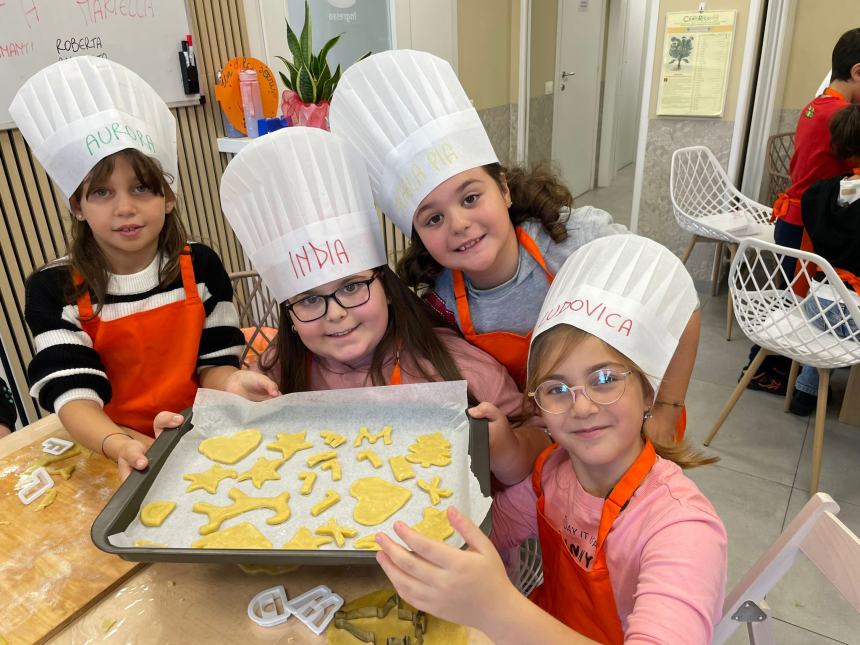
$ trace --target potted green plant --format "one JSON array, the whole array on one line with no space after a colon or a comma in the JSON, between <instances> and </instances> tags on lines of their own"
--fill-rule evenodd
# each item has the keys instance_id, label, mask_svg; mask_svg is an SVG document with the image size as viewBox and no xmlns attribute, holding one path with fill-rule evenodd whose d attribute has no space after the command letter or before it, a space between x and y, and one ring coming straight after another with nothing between
<instances>
[{"instance_id":1,"label":"potted green plant","mask_svg":"<svg viewBox=\"0 0 860 645\"><path fill-rule=\"evenodd\" d=\"M282 95L281 106L284 116L288 117L293 125L300 125L328 129L328 114L330 101L342 73L340 65L332 72L327 60L327 55L343 34L339 34L328 40L316 55L312 50L312 24L307 0L305 0L304 25L298 38L287 20L287 42L293 58L292 62L281 56L276 57L286 65L288 73L278 72L286 89ZM359 60L368 56L369 52Z\"/></svg>"}]
</instances>

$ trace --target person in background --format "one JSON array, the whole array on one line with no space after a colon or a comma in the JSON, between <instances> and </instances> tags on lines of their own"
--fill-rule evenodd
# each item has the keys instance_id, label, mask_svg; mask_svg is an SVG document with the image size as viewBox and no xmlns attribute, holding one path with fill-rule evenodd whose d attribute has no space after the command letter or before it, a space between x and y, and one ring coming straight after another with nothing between
<instances>
[{"instance_id":1,"label":"person in background","mask_svg":"<svg viewBox=\"0 0 860 645\"><path fill-rule=\"evenodd\" d=\"M832 52L831 82L821 95L816 97L802 109L796 127L793 154L789 165L790 184L785 193L779 195L773 207L775 221L774 238L778 245L800 249L804 231L801 209L801 197L815 182L839 175L843 176L852 170L848 160L837 155L832 148L829 125L834 114L850 105L860 103L860 27L845 32L839 39ZM749 384L748 388L781 395L785 394L790 362L783 357L769 356L763 362ZM794 275L795 262L786 260L784 270L789 279ZM759 349L753 345L747 368Z\"/></svg>"},{"instance_id":2,"label":"person in background","mask_svg":"<svg viewBox=\"0 0 860 645\"><path fill-rule=\"evenodd\" d=\"M27 369L32 394L46 410L56 412L72 439L118 462L121 477L147 466L146 450L153 440L153 420L158 410L190 408L199 386L223 389L256 399L277 395L277 387L263 375L238 370L243 343L229 277L215 252L202 244L189 244L177 210L175 187L177 156L175 119L156 91L131 70L105 59L85 56L60 61L38 72L21 87L9 109L24 138L68 202L72 216L68 255L34 272L26 282L25 318L34 338L35 354Z\"/></svg>"},{"instance_id":3,"label":"person in background","mask_svg":"<svg viewBox=\"0 0 860 645\"><path fill-rule=\"evenodd\" d=\"M494 496L491 538L452 506L446 516L470 548L464 550L427 538L399 521L393 529L408 549L379 532L377 560L403 599L434 616L480 629L495 643L709 643L722 612L727 566L727 532L711 504L681 469L714 462L681 443L667 447L651 441L643 430L661 379L698 299L691 278L677 257L656 242L637 236L595 240L570 257L556 276L537 319L529 357L527 389L542 414L554 443L537 459L532 477ZM543 583L527 599L509 581L497 550L505 550L532 536L539 537L543 562ZM601 319L571 305L586 294L601 303Z\"/></svg>"},{"instance_id":4,"label":"person in background","mask_svg":"<svg viewBox=\"0 0 860 645\"><path fill-rule=\"evenodd\" d=\"M17 412L11 392L5 381L0 377L0 438L8 435L14 431L17 418Z\"/></svg>"},{"instance_id":5,"label":"person in background","mask_svg":"<svg viewBox=\"0 0 860 645\"><path fill-rule=\"evenodd\" d=\"M595 238L627 232L626 227L614 223L607 212L589 206L573 209L571 193L553 173L542 167L530 172L520 168L507 169L500 164L482 124L449 63L424 51L397 50L378 53L348 68L334 93L330 114L331 130L354 143L366 160L377 205L412 242L398 264L399 275L426 299L447 323L504 365L521 388L524 378L530 333L555 273L572 253ZM668 442L683 435L685 423L683 406L698 346L699 312L695 311L662 387L648 431Z\"/></svg>"}]
</instances>

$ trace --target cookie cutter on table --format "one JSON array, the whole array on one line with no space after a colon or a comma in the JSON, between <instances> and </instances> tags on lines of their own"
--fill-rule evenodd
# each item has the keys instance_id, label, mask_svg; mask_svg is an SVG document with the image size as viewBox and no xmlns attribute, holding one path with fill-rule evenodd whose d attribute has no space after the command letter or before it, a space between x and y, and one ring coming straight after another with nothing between
<instances>
[{"instance_id":1,"label":"cookie cutter on table","mask_svg":"<svg viewBox=\"0 0 860 645\"><path fill-rule=\"evenodd\" d=\"M313 632L318 636L324 631L344 602L343 598L324 585L320 585L292 599L287 605L290 611Z\"/></svg>"},{"instance_id":2,"label":"cookie cutter on table","mask_svg":"<svg viewBox=\"0 0 860 645\"><path fill-rule=\"evenodd\" d=\"M374 631L363 629L353 625L350 621L358 619L375 618L381 619L386 617L392 609L396 609L398 619L411 622L414 630L414 641L407 635L402 638L391 636L386 639L385 645L422 645L424 636L427 630L427 615L422 611L418 610L412 611L403 607L400 595L394 592L383 605L379 606L372 605L347 611L337 611L334 620L335 627L346 631L359 640L363 642L375 645L382 645L381 641L377 641L377 635Z\"/></svg>"},{"instance_id":3,"label":"cookie cutter on table","mask_svg":"<svg viewBox=\"0 0 860 645\"><path fill-rule=\"evenodd\" d=\"M44 467L38 467L31 474L21 480L21 487L18 492L19 499L24 505L29 505L54 486L53 479Z\"/></svg>"},{"instance_id":4,"label":"cookie cutter on table","mask_svg":"<svg viewBox=\"0 0 860 645\"><path fill-rule=\"evenodd\" d=\"M287 620L292 613L288 605L288 600L285 589L282 584L259 592L249 603L247 611L249 618L259 625L265 627L271 627L281 624Z\"/></svg>"},{"instance_id":5,"label":"cookie cutter on table","mask_svg":"<svg viewBox=\"0 0 860 645\"><path fill-rule=\"evenodd\" d=\"M47 454L58 456L66 452L74 446L74 442L58 437L50 437L42 442L42 451Z\"/></svg>"}]
</instances>

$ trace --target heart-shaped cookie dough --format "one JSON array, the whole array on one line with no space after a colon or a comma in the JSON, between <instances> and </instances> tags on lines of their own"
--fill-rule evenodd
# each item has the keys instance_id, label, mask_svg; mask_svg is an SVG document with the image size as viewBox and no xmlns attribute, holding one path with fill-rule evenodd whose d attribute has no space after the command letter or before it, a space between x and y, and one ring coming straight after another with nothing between
<instances>
[{"instance_id":1,"label":"heart-shaped cookie dough","mask_svg":"<svg viewBox=\"0 0 860 645\"><path fill-rule=\"evenodd\" d=\"M349 490L350 494L358 500L354 510L353 516L356 522L368 526L373 526L381 523L395 513L408 501L412 494L407 488L384 480L378 477L368 477L357 480L351 485Z\"/></svg>"},{"instance_id":2,"label":"heart-shaped cookie dough","mask_svg":"<svg viewBox=\"0 0 860 645\"><path fill-rule=\"evenodd\" d=\"M246 429L230 435L208 438L201 442L198 448L200 453L213 461L228 464L234 464L255 450L262 440L262 434L257 429Z\"/></svg>"}]
</instances>

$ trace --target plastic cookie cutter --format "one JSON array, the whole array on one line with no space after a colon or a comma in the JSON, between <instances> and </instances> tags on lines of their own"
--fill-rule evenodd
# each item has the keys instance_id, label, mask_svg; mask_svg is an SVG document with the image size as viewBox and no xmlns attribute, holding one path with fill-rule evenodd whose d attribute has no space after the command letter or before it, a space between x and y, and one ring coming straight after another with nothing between
<instances>
[{"instance_id":1,"label":"plastic cookie cutter","mask_svg":"<svg viewBox=\"0 0 860 645\"><path fill-rule=\"evenodd\" d=\"M308 591L293 599L288 605L289 610L315 634L319 635L324 631L344 602L343 598L324 585L320 585Z\"/></svg>"},{"instance_id":2,"label":"plastic cookie cutter","mask_svg":"<svg viewBox=\"0 0 860 645\"><path fill-rule=\"evenodd\" d=\"M381 607L373 605L346 611L337 611L335 615L334 624L336 628L345 630L360 641L376 645L383 645L383 641L377 639L377 634L373 631L358 627L349 621L359 619L375 618L380 619L385 618L392 609L396 609L398 619L412 623L414 630L414 639L409 636L399 637L390 636L384 641L384 645L422 645L424 636L427 630L427 615L422 611L418 610L412 611L404 607L401 599L397 593L393 593Z\"/></svg>"},{"instance_id":3,"label":"plastic cookie cutter","mask_svg":"<svg viewBox=\"0 0 860 645\"><path fill-rule=\"evenodd\" d=\"M53 479L44 467L39 467L33 471L30 475L22 480L22 485L18 493L18 497L23 504L28 505L40 497L41 495L54 486Z\"/></svg>"},{"instance_id":4,"label":"plastic cookie cutter","mask_svg":"<svg viewBox=\"0 0 860 645\"><path fill-rule=\"evenodd\" d=\"M74 443L71 441L57 437L51 437L42 442L42 449L44 453L56 456L61 455L73 447Z\"/></svg>"},{"instance_id":5,"label":"plastic cookie cutter","mask_svg":"<svg viewBox=\"0 0 860 645\"><path fill-rule=\"evenodd\" d=\"M272 627L281 624L287 620L292 613L288 605L288 600L285 589L282 584L259 592L251 601L248 606L248 617L257 624L264 627Z\"/></svg>"}]
</instances>

